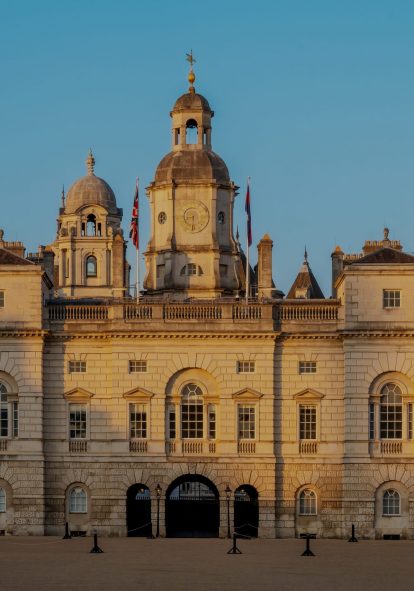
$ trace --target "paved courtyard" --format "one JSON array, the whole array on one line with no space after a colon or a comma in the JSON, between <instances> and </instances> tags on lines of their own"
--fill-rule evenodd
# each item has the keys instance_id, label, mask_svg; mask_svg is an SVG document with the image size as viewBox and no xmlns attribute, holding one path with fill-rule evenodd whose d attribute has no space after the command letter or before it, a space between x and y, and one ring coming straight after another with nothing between
<instances>
[{"instance_id":1,"label":"paved courtyard","mask_svg":"<svg viewBox=\"0 0 414 591\"><path fill-rule=\"evenodd\" d=\"M0 539L0 591L19 591L114 590L121 591L222 590L294 591L298 590L339 591L372 591L411 589L414 575L414 541L363 541L353 544L338 540L312 540L311 545L316 557L301 557L305 542L301 540L262 540L240 541L241 555L226 555L231 544L228 540L184 539L164 539L152 540L132 538L103 538L98 541L104 554L89 554L93 540L87 538L64 541L58 538L4 537Z\"/></svg>"}]
</instances>

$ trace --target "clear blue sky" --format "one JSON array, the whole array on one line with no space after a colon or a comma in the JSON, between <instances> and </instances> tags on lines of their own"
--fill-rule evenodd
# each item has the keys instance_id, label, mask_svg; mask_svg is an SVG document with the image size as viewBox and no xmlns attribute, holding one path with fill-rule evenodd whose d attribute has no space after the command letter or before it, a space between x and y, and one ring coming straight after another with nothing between
<instances>
[{"instance_id":1,"label":"clear blue sky","mask_svg":"<svg viewBox=\"0 0 414 591\"><path fill-rule=\"evenodd\" d=\"M253 243L267 231L274 240L274 276L278 287L287 292L301 264L306 243L312 267L326 295L330 294L330 254L337 243L347 252L359 251L365 239L381 239L384 225L389 226L391 239L400 239L407 251L414 251L413 215L414 211L414 3L410 0L255 0L166 1L98 0L46 1L0 0L0 53L1 75L0 108L0 224L9 240L23 240L29 251L54 239L62 183L67 188L85 173L84 159L91 145L97 160L95 172L110 183L124 212L123 231L128 232L135 177L140 176L142 188L152 180L157 163L170 148L170 110L176 98L187 89L185 53L192 47L196 60L196 90L207 97L214 111L213 148L226 160L232 179L242 187L235 210L244 243L244 196L246 176L252 176ZM147 199L141 190L141 243L147 244L149 220Z\"/></svg>"}]
</instances>

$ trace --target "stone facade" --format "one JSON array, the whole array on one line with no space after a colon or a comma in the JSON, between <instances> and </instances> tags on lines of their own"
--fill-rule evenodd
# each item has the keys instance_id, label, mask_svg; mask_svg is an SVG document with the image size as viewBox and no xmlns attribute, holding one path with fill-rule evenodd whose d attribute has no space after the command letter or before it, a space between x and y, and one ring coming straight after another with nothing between
<instances>
[{"instance_id":1,"label":"stone facade","mask_svg":"<svg viewBox=\"0 0 414 591\"><path fill-rule=\"evenodd\" d=\"M290 537L312 532L325 537L348 537L353 522L360 537L400 536L414 539L414 257L403 252L398 241L367 242L361 255L345 255L338 246L332 255L333 297L325 300L306 260L287 300L272 281L272 243L267 234L260 243L256 297L245 298L246 258L233 234L232 211L236 188L223 161L211 150L211 110L205 98L194 92L192 74L190 90L173 106L173 151L161 161L149 190L153 232L146 252L147 276L139 301L128 296L129 272L121 223L122 216L109 185L94 175L94 157L88 155L88 175L75 183L61 204L56 241L24 259L23 244L0 241L0 533L62 535L67 522L71 531L121 536L143 531L166 535L227 535L229 527L263 537ZM200 516L208 505L213 512L193 528L173 521L171 506L178 501L195 505ZM196 144L186 144L188 128L197 128Z\"/></svg>"}]
</instances>

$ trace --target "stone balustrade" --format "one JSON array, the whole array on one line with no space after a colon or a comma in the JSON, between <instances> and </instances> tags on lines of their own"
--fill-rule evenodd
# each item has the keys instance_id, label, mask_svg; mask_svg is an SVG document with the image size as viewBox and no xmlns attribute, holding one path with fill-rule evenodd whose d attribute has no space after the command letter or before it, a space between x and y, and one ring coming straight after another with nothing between
<instances>
[{"instance_id":1,"label":"stone balustrade","mask_svg":"<svg viewBox=\"0 0 414 591\"><path fill-rule=\"evenodd\" d=\"M203 440L179 440L175 441L171 440L166 442L166 455L173 455L183 456L192 455L200 455L198 456L216 454L217 449L216 446L216 442Z\"/></svg>"},{"instance_id":2,"label":"stone balustrade","mask_svg":"<svg viewBox=\"0 0 414 591\"><path fill-rule=\"evenodd\" d=\"M299 442L299 453L302 455L316 455L318 452L318 442L313 440L303 440Z\"/></svg>"},{"instance_id":3,"label":"stone balustrade","mask_svg":"<svg viewBox=\"0 0 414 591\"><path fill-rule=\"evenodd\" d=\"M256 453L256 443L253 441L239 441L238 444L238 453L241 455L251 455Z\"/></svg>"},{"instance_id":4,"label":"stone balustrade","mask_svg":"<svg viewBox=\"0 0 414 591\"><path fill-rule=\"evenodd\" d=\"M148 452L148 442L145 440L130 440L129 445L129 451L133 453L138 453L143 454Z\"/></svg>"},{"instance_id":5,"label":"stone balustrade","mask_svg":"<svg viewBox=\"0 0 414 591\"><path fill-rule=\"evenodd\" d=\"M84 440L72 440L70 441L69 442L69 451L70 453L81 454L87 453L88 449L88 442Z\"/></svg>"},{"instance_id":6,"label":"stone balustrade","mask_svg":"<svg viewBox=\"0 0 414 591\"><path fill-rule=\"evenodd\" d=\"M190 304L183 303L185 304L168 304L164 305L164 312L163 317L167 320L222 320L222 306L214 304L196 304L188 303Z\"/></svg>"},{"instance_id":7,"label":"stone balustrade","mask_svg":"<svg viewBox=\"0 0 414 591\"><path fill-rule=\"evenodd\" d=\"M313 322L328 321L336 321L338 317L339 302L335 300L285 300L274 307L276 320L283 321Z\"/></svg>"},{"instance_id":8,"label":"stone balustrade","mask_svg":"<svg viewBox=\"0 0 414 591\"><path fill-rule=\"evenodd\" d=\"M393 441L387 440L389 441L381 441L381 453L384 455L401 455L403 450L403 445L402 441Z\"/></svg>"},{"instance_id":9,"label":"stone balustrade","mask_svg":"<svg viewBox=\"0 0 414 591\"><path fill-rule=\"evenodd\" d=\"M53 304L48 306L48 312L49 320L61 322L70 321L97 321L108 320L108 306L104 305L87 305Z\"/></svg>"},{"instance_id":10,"label":"stone balustrade","mask_svg":"<svg viewBox=\"0 0 414 591\"><path fill-rule=\"evenodd\" d=\"M269 322L268 329L276 328L285 323L308 323L329 322L330 326L337 322L340 303L336 300L280 300L272 302L261 302L255 301L248 304L237 302L213 300L209 302L179 302L175 303L153 302L138 302L130 300L121 300L102 304L49 303L47 307L47 320L53 323L89 321L98 322L105 322L113 320L135 323L153 321L164 322L213 323L225 321L236 325L242 323L251 324L265 322Z\"/></svg>"}]
</instances>

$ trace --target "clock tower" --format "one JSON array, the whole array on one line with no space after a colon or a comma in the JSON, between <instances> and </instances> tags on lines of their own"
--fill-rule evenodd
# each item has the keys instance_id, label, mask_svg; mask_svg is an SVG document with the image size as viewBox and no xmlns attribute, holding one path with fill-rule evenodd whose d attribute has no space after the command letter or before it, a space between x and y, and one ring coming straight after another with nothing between
<instances>
[{"instance_id":1,"label":"clock tower","mask_svg":"<svg viewBox=\"0 0 414 591\"><path fill-rule=\"evenodd\" d=\"M207 100L195 91L194 85L195 77L192 66L194 59L190 53L189 90L177 100L170 114L172 121L172 149L161 161L157 167L154 180L147 189L151 211L151 237L145 254L147 271L144 284L147 294L185 299L190 297L199 298L213 298L225 295L236 295L241 287L240 273L241 265L239 248L233 236L233 208L237 187L230 179L227 167L222 159L212 150L211 121L214 115Z\"/></svg>"}]
</instances>

